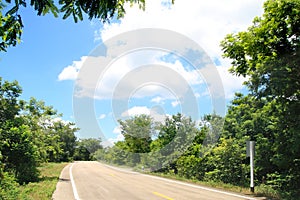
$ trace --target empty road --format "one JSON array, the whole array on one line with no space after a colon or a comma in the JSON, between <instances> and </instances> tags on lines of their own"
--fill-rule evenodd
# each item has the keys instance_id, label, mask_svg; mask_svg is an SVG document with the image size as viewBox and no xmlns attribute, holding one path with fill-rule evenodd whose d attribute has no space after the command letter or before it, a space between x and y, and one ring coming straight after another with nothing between
<instances>
[{"instance_id":1,"label":"empty road","mask_svg":"<svg viewBox=\"0 0 300 200\"><path fill-rule=\"evenodd\" d=\"M243 195L227 192L217 190L196 185L148 175L138 173L105 165L95 161L83 161L69 164L68 166L63 169L56 190L53 195L53 200L66 200L70 199L83 200L135 200L192 200L228 200L255 199L252 197L248 197Z\"/></svg>"}]
</instances>

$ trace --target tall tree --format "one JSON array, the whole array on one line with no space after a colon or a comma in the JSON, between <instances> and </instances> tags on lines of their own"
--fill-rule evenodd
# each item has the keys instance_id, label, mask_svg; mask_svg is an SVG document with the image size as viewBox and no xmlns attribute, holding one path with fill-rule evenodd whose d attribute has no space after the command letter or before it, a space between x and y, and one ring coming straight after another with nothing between
<instances>
[{"instance_id":1,"label":"tall tree","mask_svg":"<svg viewBox=\"0 0 300 200\"><path fill-rule=\"evenodd\" d=\"M120 120L119 120L121 131L125 139L125 142L128 148L128 150L134 153L145 153L150 151L150 144L152 140L151 138L152 136L152 126L153 122L151 117L147 115L138 115L124 121Z\"/></svg>"},{"instance_id":2,"label":"tall tree","mask_svg":"<svg viewBox=\"0 0 300 200\"><path fill-rule=\"evenodd\" d=\"M269 175L274 183L280 188L287 191L292 191L299 196L300 178L300 136L299 132L300 128L300 113L300 66L299 68L300 61L299 57L300 49L300 0L267 0L264 5L264 13L262 17L255 18L252 25L246 31L228 35L222 43L225 57L232 59L232 73L249 77L247 84L250 90L251 95L258 101L265 101L269 102L273 109L271 115L278 119L277 123L273 125L277 131L273 131L270 137L274 139L272 149L274 153L270 160L275 167L273 175ZM262 111L260 106L255 108ZM273 180L276 176L276 181Z\"/></svg>"},{"instance_id":3,"label":"tall tree","mask_svg":"<svg viewBox=\"0 0 300 200\"><path fill-rule=\"evenodd\" d=\"M131 156L132 164L135 164L140 162L140 153L145 153L150 152L150 145L152 140L153 128L153 122L152 118L148 115L139 115L123 121L119 120L121 132L125 139L126 150L128 150L129 151Z\"/></svg>"},{"instance_id":4,"label":"tall tree","mask_svg":"<svg viewBox=\"0 0 300 200\"><path fill-rule=\"evenodd\" d=\"M199 131L196 127L196 123L190 118L192 117L187 117L179 113L166 118L164 122L158 128L159 132L158 137L151 147L155 151L159 150L159 153L161 157L159 161L161 166L167 170L173 170L176 174L178 170L176 162L179 157L184 154L197 138L197 136L201 138L202 137Z\"/></svg>"},{"instance_id":5,"label":"tall tree","mask_svg":"<svg viewBox=\"0 0 300 200\"><path fill-rule=\"evenodd\" d=\"M17 179L19 183L24 183L37 180L38 176L37 166L38 164L37 150L35 145L32 143L33 138L28 125L23 124L23 120L19 113L21 109L21 104L18 98L21 93L21 89L17 82L11 82L4 81L4 83L0 77L0 152L2 155L2 161L5 167L4 170L13 173Z\"/></svg>"}]
</instances>

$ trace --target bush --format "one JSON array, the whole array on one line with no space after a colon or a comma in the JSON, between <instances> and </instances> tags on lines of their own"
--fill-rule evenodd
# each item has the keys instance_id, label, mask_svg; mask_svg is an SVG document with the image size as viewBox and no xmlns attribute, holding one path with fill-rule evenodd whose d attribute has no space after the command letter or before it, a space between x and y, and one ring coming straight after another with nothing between
<instances>
[{"instance_id":1,"label":"bush","mask_svg":"<svg viewBox=\"0 0 300 200\"><path fill-rule=\"evenodd\" d=\"M0 199L7 200L11 200L20 199L19 192L18 184L15 180L13 176L10 175L6 172L5 172L1 174L0 183Z\"/></svg>"}]
</instances>

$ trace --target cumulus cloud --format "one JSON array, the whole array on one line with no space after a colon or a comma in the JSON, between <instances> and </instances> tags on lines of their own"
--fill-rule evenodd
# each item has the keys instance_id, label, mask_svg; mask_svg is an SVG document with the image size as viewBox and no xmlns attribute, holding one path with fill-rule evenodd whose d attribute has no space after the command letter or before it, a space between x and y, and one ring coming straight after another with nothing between
<instances>
[{"instance_id":1,"label":"cumulus cloud","mask_svg":"<svg viewBox=\"0 0 300 200\"><path fill-rule=\"evenodd\" d=\"M144 114L146 115L150 115L150 109L145 106L135 106L131 108L121 114L122 117L128 117L140 115Z\"/></svg>"},{"instance_id":2,"label":"cumulus cloud","mask_svg":"<svg viewBox=\"0 0 300 200\"><path fill-rule=\"evenodd\" d=\"M146 10L142 11L135 6L125 5L126 15L116 23L105 24L101 29L95 31L95 38L105 41L121 33L142 28L159 28L166 29L180 33L190 38L200 45L209 56L214 60L218 60L218 71L223 82L226 98L231 98L234 92L243 88L241 84L245 79L235 77L227 72L229 65L221 56L222 52L219 44L226 34L243 30L250 25L253 18L258 15L261 15L263 1L259 0L229 0L225 1L215 0L206 1L192 0L188 2L181 0L176 0L174 6L167 3L162 3L161 0L154 0L150 1L146 1ZM196 70L187 70L180 60L169 62L166 60L162 61L161 57L165 56L166 52L150 51L136 51L124 56L119 57L110 64L112 57L101 57L83 56L79 61L75 61L70 65L65 67L59 75L57 80L73 80L78 77L78 73L83 64L89 66L89 71L81 72L77 84L80 88L75 95L80 96L86 96L98 99L127 98L129 94L133 97L141 98L147 96L159 96L166 99L176 99L185 94L187 86L203 84L203 81ZM136 70L139 66L154 64L170 67L178 76L173 76L166 74L148 71ZM151 84L137 85L137 81L141 81L145 77L159 77L160 75L164 81L156 80L162 82L159 86L155 81ZM108 55L117 56L114 52L121 48L120 44L107 49ZM182 85L182 78L187 81L188 85ZM99 66L99 63L110 63L106 66ZM159 99L152 99L158 103ZM95 79L98 84L95 87ZM180 95L174 98L174 94Z\"/></svg>"},{"instance_id":3,"label":"cumulus cloud","mask_svg":"<svg viewBox=\"0 0 300 200\"><path fill-rule=\"evenodd\" d=\"M151 118L156 122L163 122L165 119L167 115L164 111L164 109L158 106L155 106L151 108L149 108L145 106L135 106L125 111L120 115L125 118L127 117L131 117L140 115L144 114L146 115L150 115Z\"/></svg>"},{"instance_id":4,"label":"cumulus cloud","mask_svg":"<svg viewBox=\"0 0 300 200\"><path fill-rule=\"evenodd\" d=\"M217 67L223 82L226 98L231 98L235 92L243 88L242 84L245 79L233 76L227 71L229 66L221 56L222 51L219 45L221 40L229 33L245 30L252 22L253 18L262 14L263 1L259 0L229 0L225 1L215 0L206 1L192 0L188 2L181 0L176 0L174 5L163 3L159 0L146 1L146 11L142 11L136 6L131 7L127 4L125 17L117 23L105 24L103 29L97 33L99 33L98 37L105 41L110 38L123 32L143 28L158 28L167 29L181 33L197 42L208 54L212 59L220 61L222 66ZM182 71L182 76L187 77L193 84L197 80L197 74L189 73L184 73L187 71ZM180 61L172 65L180 71Z\"/></svg>"},{"instance_id":5,"label":"cumulus cloud","mask_svg":"<svg viewBox=\"0 0 300 200\"><path fill-rule=\"evenodd\" d=\"M60 74L58 75L58 79L59 81L70 80L75 80L77 77L78 73L86 59L87 59L87 56L84 56L80 58L80 61L73 61L72 65L70 65L64 68Z\"/></svg>"},{"instance_id":6,"label":"cumulus cloud","mask_svg":"<svg viewBox=\"0 0 300 200\"><path fill-rule=\"evenodd\" d=\"M223 85L226 99L231 99L233 98L235 93L238 92L240 92L245 88L243 84L247 79L247 77L244 77L240 76L240 77L232 75L228 70L229 70L229 67L219 66L217 69L219 73L222 80Z\"/></svg>"},{"instance_id":7,"label":"cumulus cloud","mask_svg":"<svg viewBox=\"0 0 300 200\"><path fill-rule=\"evenodd\" d=\"M163 103L163 99L164 100L162 97L158 96L153 98L152 97L151 102L153 102L159 104L159 103Z\"/></svg>"},{"instance_id":8,"label":"cumulus cloud","mask_svg":"<svg viewBox=\"0 0 300 200\"><path fill-rule=\"evenodd\" d=\"M113 133L116 134L121 134L121 130L119 126L117 126L113 129Z\"/></svg>"},{"instance_id":9,"label":"cumulus cloud","mask_svg":"<svg viewBox=\"0 0 300 200\"><path fill-rule=\"evenodd\" d=\"M165 4L160 1L162 0L152 0L150 1L146 1L146 10L144 11L140 10L137 6L130 7L130 5L125 6L126 14L119 22L115 23L105 24L103 29L99 33L98 38L105 40L123 32L143 28L159 28L172 30L183 34L191 38L197 42L208 52L211 57L219 56L221 51L218 43L223 39L226 34L245 29L252 21L254 17L261 14L263 1L259 0L228 0L224 1L216 0L205 1L193 0L188 1L182 0L176 0L174 5Z\"/></svg>"},{"instance_id":10,"label":"cumulus cloud","mask_svg":"<svg viewBox=\"0 0 300 200\"><path fill-rule=\"evenodd\" d=\"M105 118L106 116L106 114L101 114L99 117L100 120Z\"/></svg>"},{"instance_id":11,"label":"cumulus cloud","mask_svg":"<svg viewBox=\"0 0 300 200\"><path fill-rule=\"evenodd\" d=\"M171 103L172 107L175 107L179 105L181 103L178 101L172 101Z\"/></svg>"}]
</instances>

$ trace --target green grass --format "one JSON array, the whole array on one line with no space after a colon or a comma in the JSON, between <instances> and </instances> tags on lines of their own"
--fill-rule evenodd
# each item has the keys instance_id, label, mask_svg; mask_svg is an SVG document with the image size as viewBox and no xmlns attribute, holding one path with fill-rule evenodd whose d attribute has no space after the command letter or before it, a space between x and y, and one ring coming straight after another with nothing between
<instances>
[{"instance_id":1,"label":"green grass","mask_svg":"<svg viewBox=\"0 0 300 200\"><path fill-rule=\"evenodd\" d=\"M59 176L62 170L68 163L44 163L39 167L40 173L40 178L39 182L31 183L30 183L26 185L20 186L21 194L21 198L23 199L36 200L47 200L51 199L53 193L56 187L56 185L59 179Z\"/></svg>"},{"instance_id":2,"label":"green grass","mask_svg":"<svg viewBox=\"0 0 300 200\"><path fill-rule=\"evenodd\" d=\"M269 199L275 200L280 199L280 195L276 191L265 185L262 185L255 188L255 193L251 193L249 188L242 187L233 185L231 184L227 184L222 182L208 181L210 182L194 180L184 178L177 175L172 174L156 173L147 173L156 176L158 176L175 180L183 181L189 183L200 184L198 185L205 186L215 188L222 190L229 191L236 193L240 193L249 196L257 197L261 197L260 199Z\"/></svg>"}]
</instances>

